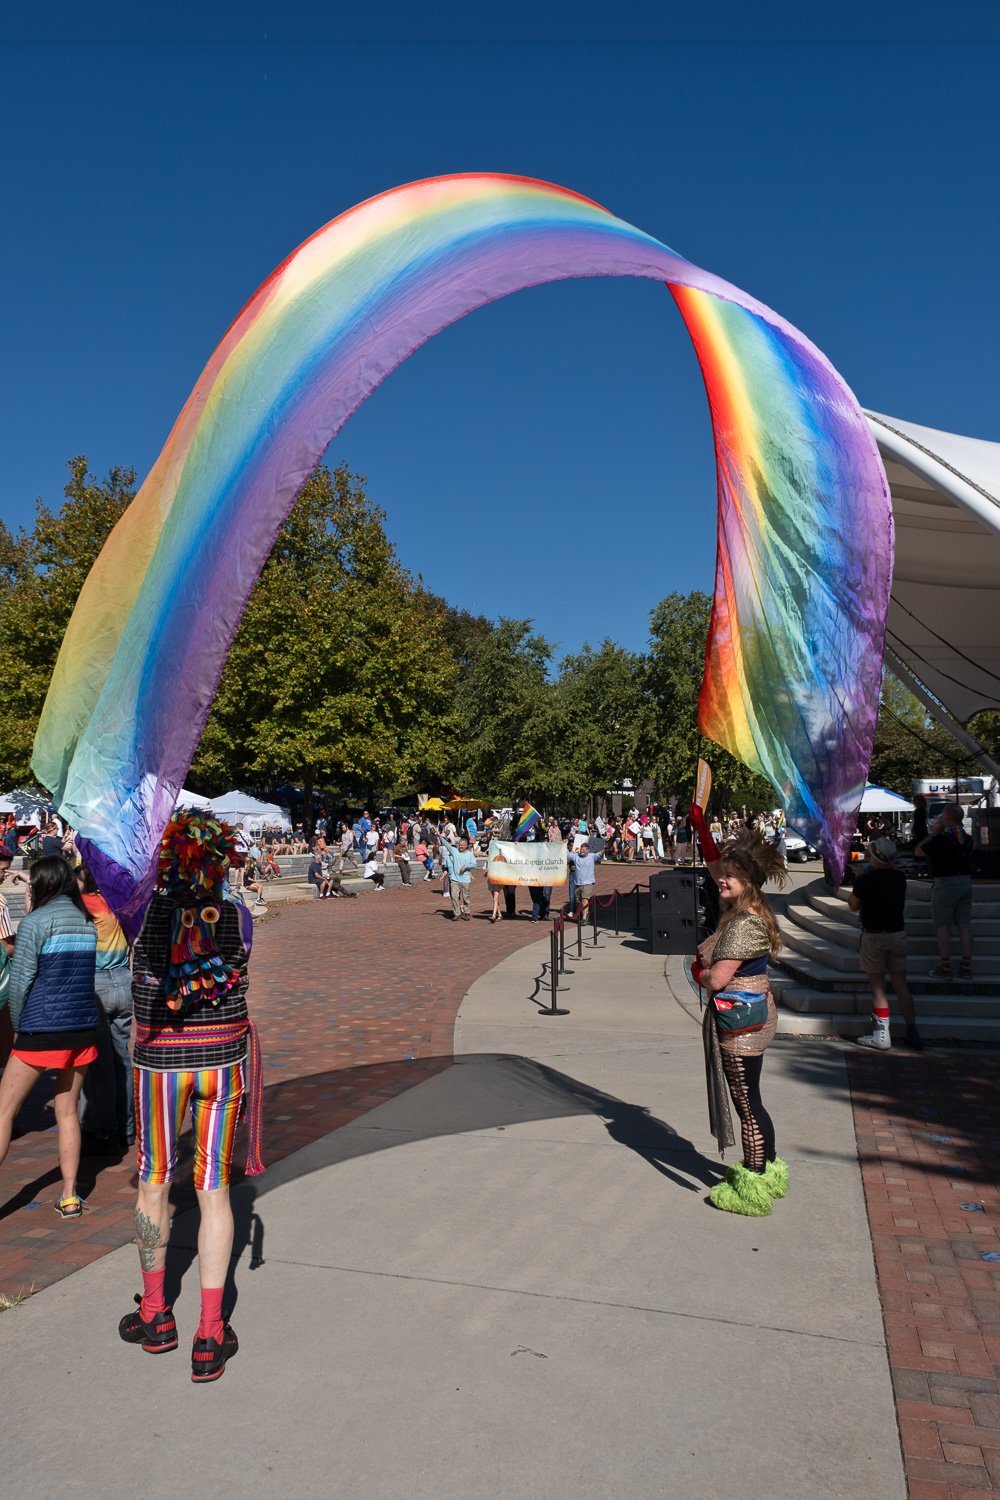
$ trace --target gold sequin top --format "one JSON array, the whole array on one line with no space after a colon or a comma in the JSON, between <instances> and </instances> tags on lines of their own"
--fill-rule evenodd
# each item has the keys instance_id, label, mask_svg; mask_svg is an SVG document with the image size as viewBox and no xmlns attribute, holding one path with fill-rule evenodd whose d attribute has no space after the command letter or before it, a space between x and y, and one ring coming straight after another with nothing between
<instances>
[{"instance_id":1,"label":"gold sequin top","mask_svg":"<svg viewBox=\"0 0 1000 1500\"><path fill-rule=\"evenodd\" d=\"M755 913L745 912L725 923L700 945L697 952L704 968L709 968L716 962L737 960L741 962L769 954L770 942L766 923ZM737 982L739 990L767 995L768 1019L761 1031L739 1034L719 1032L720 1045L723 1050L746 1056L760 1055L773 1040L777 1027L777 1011L766 973L752 975L740 975Z\"/></svg>"}]
</instances>

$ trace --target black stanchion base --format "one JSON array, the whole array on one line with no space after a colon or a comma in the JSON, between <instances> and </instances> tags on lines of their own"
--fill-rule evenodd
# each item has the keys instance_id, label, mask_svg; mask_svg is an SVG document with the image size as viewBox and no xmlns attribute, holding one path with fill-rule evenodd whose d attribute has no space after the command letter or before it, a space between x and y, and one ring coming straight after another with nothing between
<instances>
[{"instance_id":1,"label":"black stanchion base","mask_svg":"<svg viewBox=\"0 0 1000 1500\"><path fill-rule=\"evenodd\" d=\"M546 1008L539 1011L539 1015L543 1017L550 1016L562 1016L570 1014L570 1009L556 1007L554 1008Z\"/></svg>"}]
</instances>

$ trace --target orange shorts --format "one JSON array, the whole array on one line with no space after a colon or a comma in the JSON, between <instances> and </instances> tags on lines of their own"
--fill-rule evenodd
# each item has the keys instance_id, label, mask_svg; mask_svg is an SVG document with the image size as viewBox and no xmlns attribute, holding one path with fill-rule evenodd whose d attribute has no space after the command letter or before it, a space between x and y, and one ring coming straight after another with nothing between
<instances>
[{"instance_id":1,"label":"orange shorts","mask_svg":"<svg viewBox=\"0 0 1000 1500\"><path fill-rule=\"evenodd\" d=\"M82 1067L96 1061L98 1054L97 1046L91 1044L82 1047L53 1049L48 1051L39 1051L19 1050L15 1045L11 1054L29 1066L45 1069L63 1069L69 1067Z\"/></svg>"}]
</instances>

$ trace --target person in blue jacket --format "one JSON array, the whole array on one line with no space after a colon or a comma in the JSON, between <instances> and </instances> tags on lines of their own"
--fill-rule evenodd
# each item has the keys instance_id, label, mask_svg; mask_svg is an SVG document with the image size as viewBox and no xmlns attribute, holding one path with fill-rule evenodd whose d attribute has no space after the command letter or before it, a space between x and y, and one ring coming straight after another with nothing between
<instances>
[{"instance_id":1,"label":"person in blue jacket","mask_svg":"<svg viewBox=\"0 0 1000 1500\"><path fill-rule=\"evenodd\" d=\"M54 1209L64 1218L81 1218L85 1205L76 1190L82 1141L77 1106L86 1069L97 1057L98 1006L95 987L96 927L83 902L74 873L59 855L42 857L32 865L30 875L30 910L18 926L7 994L15 1036L11 1055L0 1081L0 1165L9 1151L14 1117L45 1070L56 1070L55 1106L62 1188Z\"/></svg>"}]
</instances>

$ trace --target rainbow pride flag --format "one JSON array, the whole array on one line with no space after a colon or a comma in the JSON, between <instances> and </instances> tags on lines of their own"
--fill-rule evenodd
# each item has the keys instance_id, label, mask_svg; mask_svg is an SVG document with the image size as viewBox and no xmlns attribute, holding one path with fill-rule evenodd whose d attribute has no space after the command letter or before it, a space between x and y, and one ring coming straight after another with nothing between
<instances>
[{"instance_id":1,"label":"rainbow pride flag","mask_svg":"<svg viewBox=\"0 0 1000 1500\"><path fill-rule=\"evenodd\" d=\"M523 809L515 828L515 841L519 840L526 836L528 832L540 822L541 816L537 810L529 803L525 802Z\"/></svg>"},{"instance_id":2,"label":"rainbow pride flag","mask_svg":"<svg viewBox=\"0 0 1000 1500\"><path fill-rule=\"evenodd\" d=\"M320 229L279 266L237 315L199 378L142 489L113 532L83 588L64 639L37 732L32 765L60 812L79 832L84 857L114 909L134 928L152 887L156 851L204 726L227 653L254 582L290 508L332 439L384 378L428 338L475 309L527 286L575 277L630 276L668 284L694 343L706 385L716 448L718 483L718 555L713 622L700 707L702 731L769 779L795 827L824 853L838 877L864 786L876 721L892 555L892 516L884 470L863 414L848 386L807 338L761 303L578 193L523 177L478 173L417 181L364 202Z\"/></svg>"}]
</instances>

